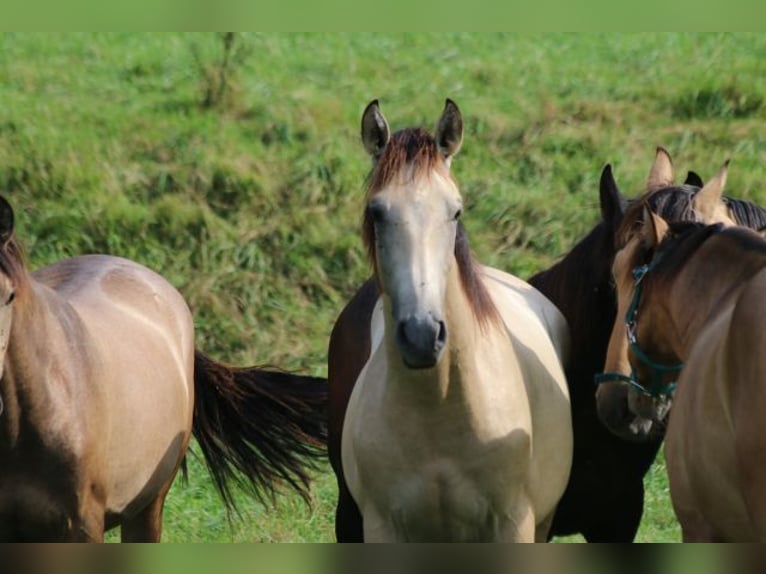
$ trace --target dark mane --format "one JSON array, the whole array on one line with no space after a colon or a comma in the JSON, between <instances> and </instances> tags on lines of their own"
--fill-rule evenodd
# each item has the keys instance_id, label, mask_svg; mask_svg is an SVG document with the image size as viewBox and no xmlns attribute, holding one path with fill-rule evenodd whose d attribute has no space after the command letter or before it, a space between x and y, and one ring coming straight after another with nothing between
<instances>
[{"instance_id":1,"label":"dark mane","mask_svg":"<svg viewBox=\"0 0 766 574\"><path fill-rule=\"evenodd\" d=\"M702 222L700 215L693 209L693 201L700 188L692 185L685 184L677 186L671 186L646 194L641 198L630 203L632 204L645 201L653 212L659 215L668 221L687 221ZM753 202L725 197L723 199L733 219L740 225L756 230L766 229L766 210Z\"/></svg>"},{"instance_id":2,"label":"dark mane","mask_svg":"<svg viewBox=\"0 0 766 574\"><path fill-rule=\"evenodd\" d=\"M674 273L680 268L697 249L712 236L724 230L723 224L707 225L703 223L686 221L684 222L670 222L667 234L656 248L655 252L664 254L662 261L662 268L672 269Z\"/></svg>"},{"instance_id":3,"label":"dark mane","mask_svg":"<svg viewBox=\"0 0 766 574\"><path fill-rule=\"evenodd\" d=\"M422 175L426 176L436 170L440 171L447 177L451 178L450 173L439 152L434 137L423 128L407 128L394 133L367 178L367 200L393 181L409 171L408 177L415 178ZM454 253L458 267L462 287L469 301L475 316L482 326L499 319L499 315L489 293L479 276L478 265L472 255L466 231L462 223L458 222ZM373 266L376 278L378 274L375 252L374 224L366 209L363 217L362 234L368 257Z\"/></svg>"},{"instance_id":4,"label":"dark mane","mask_svg":"<svg viewBox=\"0 0 766 574\"><path fill-rule=\"evenodd\" d=\"M653 252L664 254L652 273L654 282L663 282L672 280L700 247L708 241L714 239L723 250L727 245L734 250L731 255L726 255L725 259L735 262L738 268L738 283L766 266L766 241L757 232L745 227L726 227L720 223L711 225L689 222L670 223L666 236ZM634 267L648 262L652 255L645 249L638 249L631 263ZM756 256L755 258L745 257L748 253Z\"/></svg>"},{"instance_id":5,"label":"dark mane","mask_svg":"<svg viewBox=\"0 0 766 574\"><path fill-rule=\"evenodd\" d=\"M739 224L758 231L766 229L766 210L753 202L726 197L724 200L734 218Z\"/></svg>"},{"instance_id":6,"label":"dark mane","mask_svg":"<svg viewBox=\"0 0 766 574\"><path fill-rule=\"evenodd\" d=\"M644 197L646 202L652 211L669 221L702 221L700 216L693 208L693 199L700 188L689 185L681 185L679 186L670 186L656 191Z\"/></svg>"},{"instance_id":7,"label":"dark mane","mask_svg":"<svg viewBox=\"0 0 766 574\"><path fill-rule=\"evenodd\" d=\"M614 254L614 238L612 226L602 220L560 260L548 269L537 273L529 279L529 283L545 295L562 312L570 328L572 349L571 356L578 358L565 367L569 381L588 380L587 384L569 385L573 403L592 400L592 374L600 370L603 365L605 351L616 311L616 301L611 276L611 264Z\"/></svg>"}]
</instances>

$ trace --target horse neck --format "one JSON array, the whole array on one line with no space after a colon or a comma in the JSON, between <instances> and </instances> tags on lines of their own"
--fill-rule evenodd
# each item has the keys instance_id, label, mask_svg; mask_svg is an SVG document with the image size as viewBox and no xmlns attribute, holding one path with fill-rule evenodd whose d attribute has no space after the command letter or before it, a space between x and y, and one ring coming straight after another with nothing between
<instances>
[{"instance_id":1,"label":"horse neck","mask_svg":"<svg viewBox=\"0 0 766 574\"><path fill-rule=\"evenodd\" d=\"M718 315L729 311L735 302L737 294L746 286L748 279L766 266L766 259L761 255L734 252L726 243L712 239L704 243L690 258L677 275L669 284L667 294L653 293L653 299L664 301L672 327L671 345L676 355L683 360L687 358L694 343L705 328L711 324Z\"/></svg>"},{"instance_id":2,"label":"horse neck","mask_svg":"<svg viewBox=\"0 0 766 574\"><path fill-rule=\"evenodd\" d=\"M476 317L461 283L456 264L452 264L445 293L445 310L444 319L448 335L445 347L439 360L434 368L421 370L407 369L402 363L394 338L394 328L387 319L386 330L386 342L389 367L392 371L389 381L391 390L397 401L404 400L415 402L422 408L468 407L472 393L481 390L470 384L475 371L475 351L480 338L484 335L484 330ZM390 307L386 309L386 318L391 316Z\"/></svg>"},{"instance_id":3,"label":"horse neck","mask_svg":"<svg viewBox=\"0 0 766 574\"><path fill-rule=\"evenodd\" d=\"M533 276L529 282L549 299L565 317L571 333L571 357L576 359L567 366L568 378L573 381L572 373L580 373L585 381L585 385L575 385L570 390L583 390L588 399L592 401L592 375L602 370L610 337L616 314L616 298L609 282L608 264L601 260L611 258L612 231L604 223L600 223L588 235L575 245L565 257L548 269ZM606 273L599 272L596 264L603 264Z\"/></svg>"},{"instance_id":4,"label":"horse neck","mask_svg":"<svg viewBox=\"0 0 766 574\"><path fill-rule=\"evenodd\" d=\"M54 389L50 382L61 382L50 370L50 365L57 363L56 340L62 328L54 319L50 309L55 303L55 295L46 287L36 282L28 274L19 288L14 303L12 322L0 388L4 402L5 413L0 418L0 427L7 434L6 438L13 443L23 427L35 427L53 423L51 416L56 401L51 400Z\"/></svg>"}]
</instances>

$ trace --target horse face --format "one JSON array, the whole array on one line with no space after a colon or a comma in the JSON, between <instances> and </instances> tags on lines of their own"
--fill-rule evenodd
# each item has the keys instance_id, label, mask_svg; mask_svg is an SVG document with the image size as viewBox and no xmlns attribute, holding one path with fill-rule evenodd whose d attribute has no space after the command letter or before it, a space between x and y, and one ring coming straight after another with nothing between
<instances>
[{"instance_id":1,"label":"horse face","mask_svg":"<svg viewBox=\"0 0 766 574\"><path fill-rule=\"evenodd\" d=\"M362 141L373 161L373 176L380 175L380 181L370 187L365 217L365 230L368 246L372 248L378 282L386 299L395 341L405 365L411 368L430 368L436 364L446 343L447 332L444 317L445 296L448 274L453 266L458 219L462 209L462 202L458 189L449 172L450 162L462 145L462 117L456 104L447 98L433 137L418 131L406 142L391 134L386 120L379 108L377 100L373 100L364 111L361 124Z\"/></svg>"},{"instance_id":2,"label":"horse face","mask_svg":"<svg viewBox=\"0 0 766 574\"><path fill-rule=\"evenodd\" d=\"M446 171L436 171L418 176L400 179L376 194L368 204L367 209L374 226L375 255L379 282L390 303L391 316L395 330L395 340L405 365L411 368L429 368L436 363L445 345L447 333L444 317L444 304L448 274L454 264L454 253L458 218L463 207L458 189Z\"/></svg>"},{"instance_id":3,"label":"horse face","mask_svg":"<svg viewBox=\"0 0 766 574\"><path fill-rule=\"evenodd\" d=\"M597 410L599 418L611 432L624 439L641 442L661 437L664 432L665 420L670 407L670 400L666 397L652 397L638 391L627 382L611 381L600 384L596 392ZM613 270L617 299L617 313L608 346L604 372L613 373L627 377L635 376L637 381L646 387L654 375L642 361L636 360L630 348L625 325L625 318L635 296L636 285L632 272L636 261L642 258L639 251L645 248L645 239L635 235L615 256ZM647 312L642 312L640 326L644 327L653 322ZM643 328L644 336L639 335L640 340L646 341L648 330Z\"/></svg>"}]
</instances>

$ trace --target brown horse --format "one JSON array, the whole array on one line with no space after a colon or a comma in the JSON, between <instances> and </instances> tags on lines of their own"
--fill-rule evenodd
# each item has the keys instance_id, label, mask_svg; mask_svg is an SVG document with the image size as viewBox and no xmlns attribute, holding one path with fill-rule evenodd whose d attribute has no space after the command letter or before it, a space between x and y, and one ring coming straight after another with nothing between
<instances>
[{"instance_id":1,"label":"brown horse","mask_svg":"<svg viewBox=\"0 0 766 574\"><path fill-rule=\"evenodd\" d=\"M624 224L624 246L617 255L613 267L620 309L610 342L605 370L618 372L631 385L629 407L637 417L630 425L641 425L643 420L664 423L672 396L672 411L666 433L665 450L672 501L686 541L766 542L766 468L762 462L766 444L766 428L762 414L766 406L766 355L766 310L762 303L766 280L766 241L758 234L745 228L670 223L646 210L642 224L627 218ZM607 401L609 389L599 390L599 401ZM604 416L611 425L626 418ZM604 408L621 408L610 400Z\"/></svg>"},{"instance_id":2,"label":"brown horse","mask_svg":"<svg viewBox=\"0 0 766 574\"><path fill-rule=\"evenodd\" d=\"M603 171L600 186L601 221L554 266L535 275L529 281L559 308L569 323L572 348L566 371L571 400L574 437L574 458L569 484L558 506L551 531L552 535L583 534L589 542L632 541L638 528L643 510L643 478L653 461L661 443L660 439L641 443L627 443L610 433L598 419L593 393L593 376L602 371L609 337L614 323L616 304L611 274L615 235L629 202L622 196L613 177L611 167L607 165ZM361 515L348 490L343 472L340 450L346 407L357 378L370 353L370 326L372 311L380 293L373 278L363 284L339 315L332 332L328 351L329 409L329 453L339 490L336 512L336 535L339 541L360 541L362 537ZM766 225L766 211L749 202L725 197L722 215L720 189L705 185L697 174L690 171L683 185L675 183L670 155L659 147L645 186L653 192L650 202L653 210L672 220L706 220L716 213L758 230Z\"/></svg>"},{"instance_id":3,"label":"brown horse","mask_svg":"<svg viewBox=\"0 0 766 574\"><path fill-rule=\"evenodd\" d=\"M162 277L137 263L116 257L93 254L61 261L29 273L14 235L14 212L6 200L0 197L0 466L0 539L7 541L102 541L106 529L120 525L122 541L159 541L164 499L184 458L193 432L224 501L231 506L230 482L235 481L257 495L270 493L276 481L285 480L306 496L309 476L304 465L320 454L325 439L326 381L254 368L238 369L219 364L195 349L192 316L182 296Z\"/></svg>"},{"instance_id":4,"label":"brown horse","mask_svg":"<svg viewBox=\"0 0 766 574\"><path fill-rule=\"evenodd\" d=\"M363 234L381 296L371 317L371 352L358 378L346 410L342 442L343 469L348 487L362 514L364 539L369 541L544 541L557 503L567 483L571 459L571 426L568 393L561 363L569 344L566 324L557 309L530 285L501 271L480 265L472 258L460 220L462 197L448 167L462 142L462 118L457 106L448 99L434 135L416 127L391 134L376 101L369 104L362 117L362 139L375 164L368 180Z\"/></svg>"}]
</instances>

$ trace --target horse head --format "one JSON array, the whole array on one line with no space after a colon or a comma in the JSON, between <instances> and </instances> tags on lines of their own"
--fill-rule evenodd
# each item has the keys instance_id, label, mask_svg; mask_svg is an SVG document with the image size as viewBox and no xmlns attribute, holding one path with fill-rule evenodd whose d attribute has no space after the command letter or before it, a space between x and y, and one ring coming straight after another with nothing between
<instances>
[{"instance_id":1,"label":"horse head","mask_svg":"<svg viewBox=\"0 0 766 574\"><path fill-rule=\"evenodd\" d=\"M447 333L444 311L445 294L448 276L454 265L462 198L449 170L451 161L460 148L462 140L462 119L457 105L448 99L433 136L421 128L400 130L392 135L376 100L367 105L362 118L362 142L373 160L364 215L364 237L377 279L392 318L396 344L405 365L411 368L428 368L435 365L445 345Z\"/></svg>"}]
</instances>

